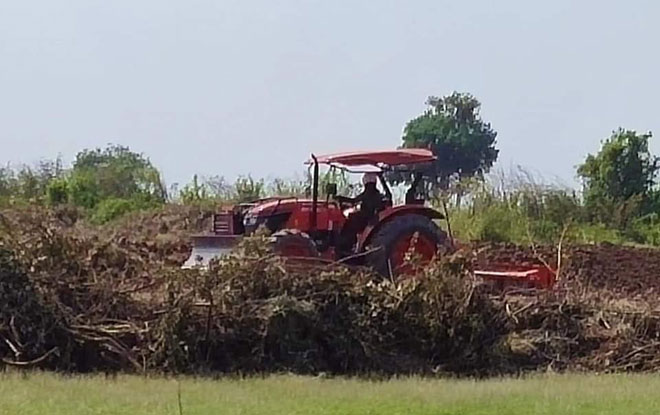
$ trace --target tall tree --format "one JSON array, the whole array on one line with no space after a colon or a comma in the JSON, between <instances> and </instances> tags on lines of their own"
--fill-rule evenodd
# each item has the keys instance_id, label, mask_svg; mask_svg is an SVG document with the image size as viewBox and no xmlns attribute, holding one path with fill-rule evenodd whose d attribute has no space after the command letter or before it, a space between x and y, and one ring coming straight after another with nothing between
<instances>
[{"instance_id":1,"label":"tall tree","mask_svg":"<svg viewBox=\"0 0 660 415\"><path fill-rule=\"evenodd\" d=\"M583 182L585 203L588 209L596 219L608 221L614 217L618 210L625 209L628 217L645 213L650 209L656 177L660 168L660 159L650 153L648 143L652 133L639 134L631 130L619 129L603 142L600 150L596 155L589 154L583 164L578 167L578 175ZM623 226L628 218L619 218L619 224Z\"/></svg>"},{"instance_id":2,"label":"tall tree","mask_svg":"<svg viewBox=\"0 0 660 415\"><path fill-rule=\"evenodd\" d=\"M456 92L443 98L429 97L427 101L428 109L421 115L408 122L405 127L402 139L404 148L430 148L437 157L437 161L430 167L427 173L432 179L432 184L434 188L444 189L448 186L449 178L455 175L462 177L480 176L489 171L497 158L499 150L495 148L497 132L492 129L490 124L482 120L479 113L481 104L476 98L469 94Z\"/></svg>"},{"instance_id":3,"label":"tall tree","mask_svg":"<svg viewBox=\"0 0 660 415\"><path fill-rule=\"evenodd\" d=\"M72 201L76 204L90 208L94 208L99 202L108 199L124 199L141 200L162 203L166 198L166 191L159 172L145 156L131 151L128 147L111 145L104 149L84 150L78 154L73 164L69 185Z\"/></svg>"}]
</instances>

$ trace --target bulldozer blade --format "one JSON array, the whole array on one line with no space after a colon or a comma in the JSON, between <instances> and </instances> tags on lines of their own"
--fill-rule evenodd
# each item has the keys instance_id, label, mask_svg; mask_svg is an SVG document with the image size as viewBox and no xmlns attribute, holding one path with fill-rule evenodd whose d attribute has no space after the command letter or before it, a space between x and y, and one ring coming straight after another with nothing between
<instances>
[{"instance_id":1,"label":"bulldozer blade","mask_svg":"<svg viewBox=\"0 0 660 415\"><path fill-rule=\"evenodd\" d=\"M182 268L186 269L198 267L207 267L210 261L214 258L221 257L230 253L241 239L241 236L235 235L192 235L193 248L190 256L182 266Z\"/></svg>"}]
</instances>

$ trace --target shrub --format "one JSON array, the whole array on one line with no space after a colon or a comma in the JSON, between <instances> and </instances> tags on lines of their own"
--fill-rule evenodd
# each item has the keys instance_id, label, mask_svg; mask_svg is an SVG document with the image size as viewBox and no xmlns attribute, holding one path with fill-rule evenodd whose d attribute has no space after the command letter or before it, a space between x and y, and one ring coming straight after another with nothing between
<instances>
[{"instance_id":1,"label":"shrub","mask_svg":"<svg viewBox=\"0 0 660 415\"><path fill-rule=\"evenodd\" d=\"M97 187L93 176L89 174L74 173L69 180L68 186L70 198L70 201L77 206L89 209L93 209L101 200L101 196Z\"/></svg>"},{"instance_id":2,"label":"shrub","mask_svg":"<svg viewBox=\"0 0 660 415\"><path fill-rule=\"evenodd\" d=\"M69 200L69 186L67 180L63 178L59 178L51 181L47 188L47 200L50 205L57 205L67 203Z\"/></svg>"},{"instance_id":3,"label":"shrub","mask_svg":"<svg viewBox=\"0 0 660 415\"><path fill-rule=\"evenodd\" d=\"M110 198L102 201L97 205L92 214L91 218L94 223L99 224L103 224L121 217L128 213L140 210L145 210L155 208L161 205L150 200L137 198L132 199Z\"/></svg>"},{"instance_id":4,"label":"shrub","mask_svg":"<svg viewBox=\"0 0 660 415\"><path fill-rule=\"evenodd\" d=\"M482 212L481 224L478 233L478 239L487 241L498 242L513 242L519 239L521 235L520 228L521 217L515 210L509 209L504 206L494 206Z\"/></svg>"}]
</instances>

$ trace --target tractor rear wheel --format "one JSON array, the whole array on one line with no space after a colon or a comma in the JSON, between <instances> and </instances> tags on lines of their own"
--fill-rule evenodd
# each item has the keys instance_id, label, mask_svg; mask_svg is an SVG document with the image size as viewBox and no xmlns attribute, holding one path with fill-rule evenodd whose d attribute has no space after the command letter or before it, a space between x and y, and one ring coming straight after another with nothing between
<instances>
[{"instance_id":1,"label":"tractor rear wheel","mask_svg":"<svg viewBox=\"0 0 660 415\"><path fill-rule=\"evenodd\" d=\"M319 254L315 244L311 238L305 233L295 230L286 229L277 232L272 235L273 241L273 251L278 255L285 257L318 257Z\"/></svg>"},{"instance_id":2,"label":"tractor rear wheel","mask_svg":"<svg viewBox=\"0 0 660 415\"><path fill-rule=\"evenodd\" d=\"M367 256L367 264L384 277L398 278L411 272L412 268L408 261L410 256L418 258L422 263L429 262L441 251L447 251L451 248L451 244L445 232L440 229L431 219L425 216L416 214L407 214L392 219L381 227L373 236L367 249L375 251Z\"/></svg>"}]
</instances>

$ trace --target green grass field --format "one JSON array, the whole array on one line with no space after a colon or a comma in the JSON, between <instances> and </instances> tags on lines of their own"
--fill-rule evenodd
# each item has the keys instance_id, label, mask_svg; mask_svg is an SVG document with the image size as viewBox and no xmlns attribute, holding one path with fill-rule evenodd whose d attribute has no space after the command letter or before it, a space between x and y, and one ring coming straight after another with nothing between
<instances>
[{"instance_id":1,"label":"green grass field","mask_svg":"<svg viewBox=\"0 0 660 415\"><path fill-rule=\"evenodd\" d=\"M103 377L62 377L51 374L32 373L27 375L13 374L0 375L0 414L136 414L179 414L178 393L180 389L183 414L464 414L647 414L660 413L660 376L590 375L556 375L536 376L525 379L498 379L482 381L458 380L436 380L412 378L376 382L345 379L325 379L291 376L273 376L265 379L229 380L172 379L123 376L110 380Z\"/></svg>"}]
</instances>

